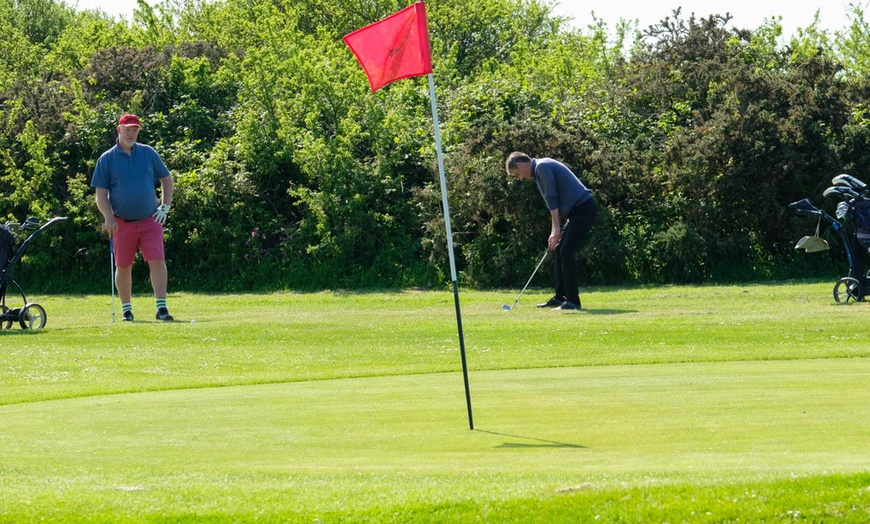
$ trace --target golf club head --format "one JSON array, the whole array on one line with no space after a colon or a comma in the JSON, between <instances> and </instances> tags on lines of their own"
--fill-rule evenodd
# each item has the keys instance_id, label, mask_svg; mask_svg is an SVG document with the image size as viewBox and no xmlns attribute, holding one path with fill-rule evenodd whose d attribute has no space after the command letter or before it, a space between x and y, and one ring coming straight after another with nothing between
<instances>
[{"instance_id":1,"label":"golf club head","mask_svg":"<svg viewBox=\"0 0 870 524\"><path fill-rule=\"evenodd\" d=\"M504 304L502 307L503 310L508 311L512 310L512 307L510 305Z\"/></svg>"},{"instance_id":2,"label":"golf club head","mask_svg":"<svg viewBox=\"0 0 870 524\"><path fill-rule=\"evenodd\" d=\"M850 187L857 192L863 192L868 188L866 184L860 180L848 174L840 174L832 179L832 183L836 185L844 185Z\"/></svg>"},{"instance_id":3,"label":"golf club head","mask_svg":"<svg viewBox=\"0 0 870 524\"><path fill-rule=\"evenodd\" d=\"M859 194L849 187L845 186L833 186L826 189L823 193L824 197L834 196L838 196L842 199L849 198L853 199L859 197Z\"/></svg>"}]
</instances>

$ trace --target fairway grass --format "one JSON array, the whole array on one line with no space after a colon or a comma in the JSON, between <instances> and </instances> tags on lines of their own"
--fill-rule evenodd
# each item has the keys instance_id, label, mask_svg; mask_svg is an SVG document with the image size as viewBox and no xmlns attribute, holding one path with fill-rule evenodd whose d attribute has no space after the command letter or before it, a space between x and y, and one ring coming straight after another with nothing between
<instances>
[{"instance_id":1,"label":"fairway grass","mask_svg":"<svg viewBox=\"0 0 870 524\"><path fill-rule=\"evenodd\" d=\"M173 314L187 322L112 323L108 297L38 297L50 320L43 332L6 331L0 334L0 522L793 522L870 522L870 348L861 329L870 304L833 305L830 283L783 283L766 285L598 289L583 294L584 312L553 312L533 308L546 294L528 290L514 311L500 309L516 292L460 292L475 429L469 430L452 294L444 292L348 293L169 296ZM134 297L138 318L149 318L153 304L145 297ZM82 321L80 310L103 312Z\"/></svg>"}]
</instances>

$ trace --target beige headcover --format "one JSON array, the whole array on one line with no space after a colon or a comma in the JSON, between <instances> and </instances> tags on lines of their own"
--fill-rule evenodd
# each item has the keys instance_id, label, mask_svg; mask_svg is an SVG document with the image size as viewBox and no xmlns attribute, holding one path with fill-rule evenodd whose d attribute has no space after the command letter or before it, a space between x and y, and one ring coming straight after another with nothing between
<instances>
[{"instance_id":1,"label":"beige headcover","mask_svg":"<svg viewBox=\"0 0 870 524\"><path fill-rule=\"evenodd\" d=\"M806 253L812 253L824 251L830 249L828 242L819 237L819 229L821 218L819 216L819 222L817 225L816 231L814 236L805 236L800 239L795 246L795 249L804 249Z\"/></svg>"}]
</instances>

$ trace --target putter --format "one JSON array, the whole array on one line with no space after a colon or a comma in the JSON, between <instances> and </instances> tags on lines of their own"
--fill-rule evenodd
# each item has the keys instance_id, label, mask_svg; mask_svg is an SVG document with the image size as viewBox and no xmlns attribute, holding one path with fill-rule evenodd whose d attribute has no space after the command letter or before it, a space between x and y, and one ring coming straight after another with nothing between
<instances>
[{"instance_id":1,"label":"putter","mask_svg":"<svg viewBox=\"0 0 870 524\"><path fill-rule=\"evenodd\" d=\"M536 267L531 276L523 288L512 306L505 303L502 307L503 310L508 311L512 310L517 304L520 298L534 277L540 267L546 258L549 252L548 248L539 262Z\"/></svg>"},{"instance_id":2,"label":"putter","mask_svg":"<svg viewBox=\"0 0 870 524\"><path fill-rule=\"evenodd\" d=\"M112 298L111 302L112 312L112 323L116 322L115 321L115 269L114 262L113 243L113 239L110 238L109 247L110 245L110 265L111 287L111 294Z\"/></svg>"}]
</instances>

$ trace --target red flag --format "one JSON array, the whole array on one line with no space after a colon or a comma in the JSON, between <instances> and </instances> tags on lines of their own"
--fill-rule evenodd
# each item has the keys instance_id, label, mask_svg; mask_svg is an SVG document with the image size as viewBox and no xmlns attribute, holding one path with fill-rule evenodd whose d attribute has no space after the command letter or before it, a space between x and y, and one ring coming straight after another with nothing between
<instances>
[{"instance_id":1,"label":"red flag","mask_svg":"<svg viewBox=\"0 0 870 524\"><path fill-rule=\"evenodd\" d=\"M357 30L347 35L343 39L356 57L367 76L373 92L394 81L405 78L425 75L432 72L431 57L426 11L424 2L418 2L380 21Z\"/></svg>"}]
</instances>

